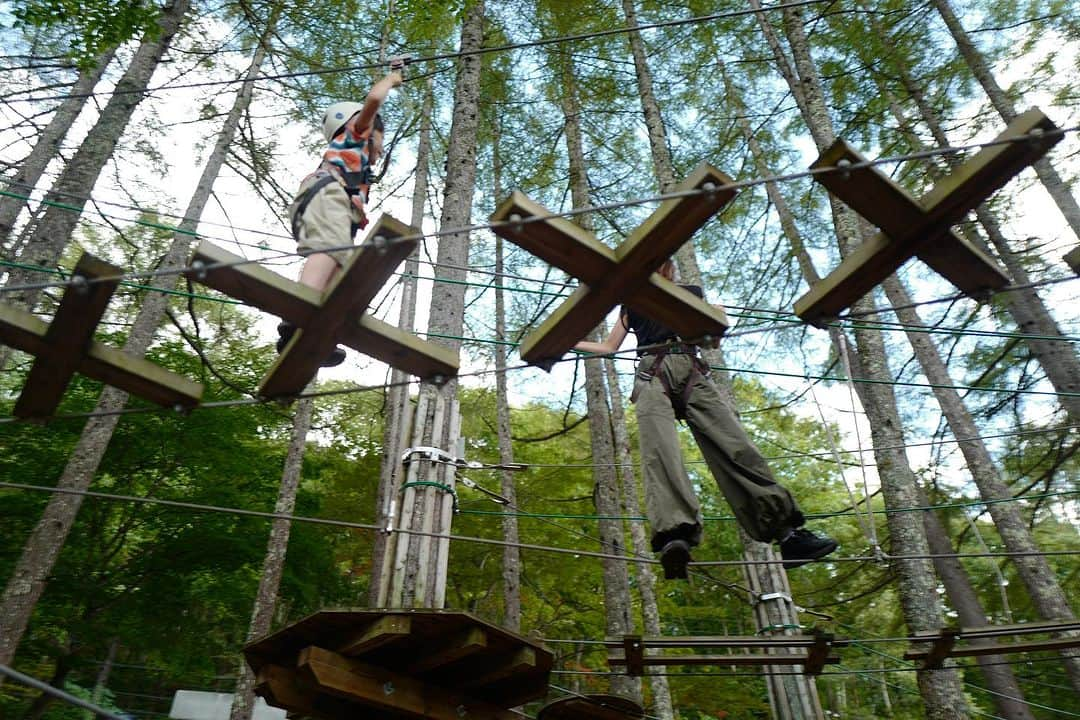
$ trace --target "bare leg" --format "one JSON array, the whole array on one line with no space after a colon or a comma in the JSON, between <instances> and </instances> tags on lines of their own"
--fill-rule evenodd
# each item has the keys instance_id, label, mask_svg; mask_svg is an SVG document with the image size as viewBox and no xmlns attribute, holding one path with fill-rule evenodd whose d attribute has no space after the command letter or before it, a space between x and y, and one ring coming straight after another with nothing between
<instances>
[{"instance_id":1,"label":"bare leg","mask_svg":"<svg viewBox=\"0 0 1080 720\"><path fill-rule=\"evenodd\" d=\"M336 275L340 268L336 261L329 255L325 253L315 253L308 257L302 269L299 280L303 284L313 288L321 292L325 290Z\"/></svg>"}]
</instances>

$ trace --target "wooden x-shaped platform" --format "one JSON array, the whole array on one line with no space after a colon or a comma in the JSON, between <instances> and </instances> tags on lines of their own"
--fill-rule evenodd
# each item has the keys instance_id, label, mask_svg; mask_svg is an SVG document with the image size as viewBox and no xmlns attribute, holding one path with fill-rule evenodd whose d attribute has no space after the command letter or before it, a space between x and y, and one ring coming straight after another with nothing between
<instances>
[{"instance_id":1,"label":"wooden x-shaped platform","mask_svg":"<svg viewBox=\"0 0 1080 720\"><path fill-rule=\"evenodd\" d=\"M665 201L614 251L581 227L552 213L516 190L490 216L494 232L581 281L581 286L521 343L521 356L526 362L547 369L597 326L617 303L624 303L653 320L663 323L688 342L711 338L714 343L730 327L725 313L653 272L688 240L692 234L734 197L735 191L727 186L732 182L728 176L703 162L674 192L699 190L711 184L715 192L697 193Z\"/></svg>"},{"instance_id":2,"label":"wooden x-shaped platform","mask_svg":"<svg viewBox=\"0 0 1080 720\"><path fill-rule=\"evenodd\" d=\"M365 314L368 305L396 268L415 248L420 233L387 215L383 215L324 294L288 279L204 241L194 253L188 277L292 323L298 330L261 383L259 392L263 397L280 398L298 395L318 372L321 363L339 342L392 366L426 380L440 381L455 376L458 370L458 359L455 353L442 346L426 341Z\"/></svg>"},{"instance_id":3,"label":"wooden x-shaped platform","mask_svg":"<svg viewBox=\"0 0 1080 720\"><path fill-rule=\"evenodd\" d=\"M795 313L808 322L819 325L826 323L878 285L910 258L916 256L964 292L975 299L985 299L991 292L1008 284L1009 279L989 256L950 229L1018 173L1037 160L1062 138L1060 134L1046 135L1057 127L1036 108L1017 117L993 142L957 168L918 201L874 166L861 165L867 159L840 139L814 162L811 169L838 168L836 172L816 173L815 180L883 231L854 250L838 267L795 303ZM1021 136L1024 140L1008 142Z\"/></svg>"},{"instance_id":4,"label":"wooden x-shaped platform","mask_svg":"<svg viewBox=\"0 0 1080 720\"><path fill-rule=\"evenodd\" d=\"M724 665L802 665L806 674L819 674L826 664L838 664L839 658L829 654L833 641L832 635L820 632L813 635L788 635L768 637L754 636L650 636L628 635L618 639L607 639L604 644L609 650L609 664L613 666L626 666L628 675L642 676L646 666L701 665L719 666ZM741 654L665 655L647 655L646 651L652 649L686 649L740 649L755 651ZM781 649L789 652L773 653L768 651Z\"/></svg>"},{"instance_id":5,"label":"wooden x-shaped platform","mask_svg":"<svg viewBox=\"0 0 1080 720\"><path fill-rule=\"evenodd\" d=\"M36 357L14 410L16 417L43 419L53 415L74 374L79 373L160 405L188 410L199 403L203 390L202 385L167 370L146 359L131 355L93 340L94 333L119 282L122 269L84 252L73 271L72 282L65 290L51 323L46 323L33 314L12 306L0 304L0 341Z\"/></svg>"},{"instance_id":6,"label":"wooden x-shaped platform","mask_svg":"<svg viewBox=\"0 0 1080 720\"><path fill-rule=\"evenodd\" d=\"M510 708L546 695L553 655L538 643L459 611L390 609L386 610L324 610L244 647L244 654L256 677L256 690L268 703L306 717L336 720L377 717L387 720L521 720Z\"/></svg>"}]
</instances>

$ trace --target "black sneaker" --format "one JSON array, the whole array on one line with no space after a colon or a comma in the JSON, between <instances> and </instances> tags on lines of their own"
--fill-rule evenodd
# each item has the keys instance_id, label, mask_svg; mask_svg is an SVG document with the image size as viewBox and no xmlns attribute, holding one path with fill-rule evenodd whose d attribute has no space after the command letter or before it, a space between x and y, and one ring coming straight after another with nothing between
<instances>
[{"instance_id":1,"label":"black sneaker","mask_svg":"<svg viewBox=\"0 0 1080 720\"><path fill-rule=\"evenodd\" d=\"M819 536L804 528L800 528L793 531L791 535L779 545L785 569L792 569L828 555L837 549L838 545L836 541L825 536Z\"/></svg>"},{"instance_id":2,"label":"black sneaker","mask_svg":"<svg viewBox=\"0 0 1080 720\"><path fill-rule=\"evenodd\" d=\"M660 561L664 569L666 579L688 579L687 566L691 559L690 554L690 545L686 540L676 539L665 544L661 551Z\"/></svg>"},{"instance_id":3,"label":"black sneaker","mask_svg":"<svg viewBox=\"0 0 1080 720\"><path fill-rule=\"evenodd\" d=\"M276 349L279 354L283 352L285 348L295 333L296 328L293 324L282 321L277 328L279 337L276 343ZM333 367L341 364L345 360L346 356L345 351L339 347L335 347L328 357L321 364L322 367Z\"/></svg>"}]
</instances>

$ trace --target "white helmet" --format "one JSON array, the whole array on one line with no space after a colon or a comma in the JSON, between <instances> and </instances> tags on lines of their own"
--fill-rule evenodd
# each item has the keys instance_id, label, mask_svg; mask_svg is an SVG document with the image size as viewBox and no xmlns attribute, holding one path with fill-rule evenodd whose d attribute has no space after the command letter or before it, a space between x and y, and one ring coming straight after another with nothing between
<instances>
[{"instance_id":1,"label":"white helmet","mask_svg":"<svg viewBox=\"0 0 1080 720\"><path fill-rule=\"evenodd\" d=\"M330 142L340 129L352 116L363 108L363 104L355 102L346 102L333 103L327 109L324 115L322 123L322 129L323 135L327 142Z\"/></svg>"}]
</instances>

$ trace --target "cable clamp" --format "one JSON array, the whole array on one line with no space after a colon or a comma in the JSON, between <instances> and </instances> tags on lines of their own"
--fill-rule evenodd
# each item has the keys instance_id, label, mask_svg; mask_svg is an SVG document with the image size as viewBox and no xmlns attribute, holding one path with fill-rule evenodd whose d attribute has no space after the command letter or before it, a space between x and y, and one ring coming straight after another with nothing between
<instances>
[{"instance_id":1,"label":"cable clamp","mask_svg":"<svg viewBox=\"0 0 1080 720\"><path fill-rule=\"evenodd\" d=\"M402 455L401 462L406 466L415 460L425 460L435 463L449 464L462 469L479 470L497 470L520 471L528 468L527 464L517 463L485 463L477 461L471 461L457 457L442 449L430 446L417 446L405 449Z\"/></svg>"},{"instance_id":2,"label":"cable clamp","mask_svg":"<svg viewBox=\"0 0 1080 720\"><path fill-rule=\"evenodd\" d=\"M793 604L793 598L788 594L780 592L775 592L771 593L760 594L757 598L758 603L770 600L783 600Z\"/></svg>"}]
</instances>

